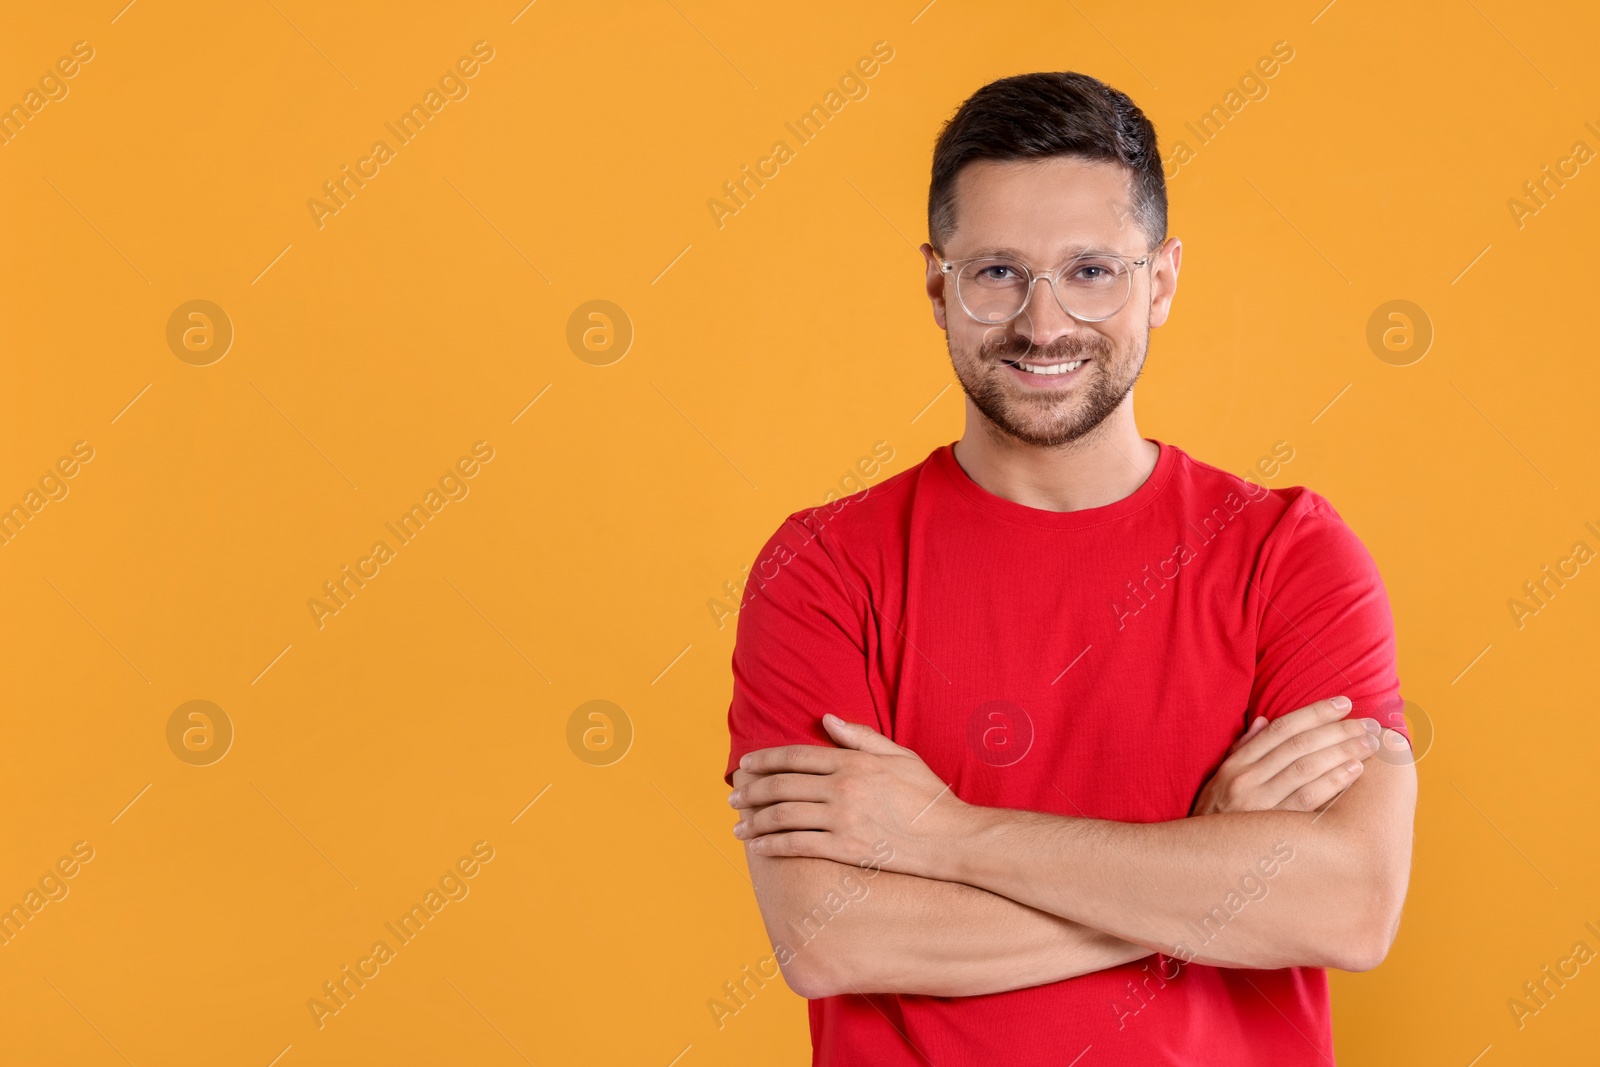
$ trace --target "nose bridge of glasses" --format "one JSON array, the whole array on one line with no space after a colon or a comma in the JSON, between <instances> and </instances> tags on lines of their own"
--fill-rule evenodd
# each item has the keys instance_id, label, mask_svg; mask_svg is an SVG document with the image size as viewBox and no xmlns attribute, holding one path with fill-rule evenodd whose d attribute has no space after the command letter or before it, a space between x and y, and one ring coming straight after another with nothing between
<instances>
[{"instance_id":1,"label":"nose bridge of glasses","mask_svg":"<svg viewBox=\"0 0 1600 1067\"><path fill-rule=\"evenodd\" d=\"M1059 267L1049 271L1030 273L1023 301L1012 321L1018 332L1026 332L1035 343L1049 340L1062 333L1069 331L1076 324L1076 316L1069 310L1056 281L1062 269ZM1046 287L1049 293L1040 293Z\"/></svg>"}]
</instances>

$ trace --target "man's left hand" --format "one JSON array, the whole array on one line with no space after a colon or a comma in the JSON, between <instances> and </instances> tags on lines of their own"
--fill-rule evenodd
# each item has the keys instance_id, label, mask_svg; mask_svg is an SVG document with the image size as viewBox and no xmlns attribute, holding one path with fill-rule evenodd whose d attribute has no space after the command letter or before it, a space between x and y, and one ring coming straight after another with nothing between
<instances>
[{"instance_id":1,"label":"man's left hand","mask_svg":"<svg viewBox=\"0 0 1600 1067\"><path fill-rule=\"evenodd\" d=\"M823 717L824 728L840 747L793 745L750 751L739 766L760 776L731 793L728 802L742 813L734 834L750 843L751 851L766 856L804 856L856 865L873 856L884 841L893 848L893 858L881 868L924 877L940 877L943 843L959 830L968 808L916 753L893 742L868 726L844 721L830 714Z\"/></svg>"}]
</instances>

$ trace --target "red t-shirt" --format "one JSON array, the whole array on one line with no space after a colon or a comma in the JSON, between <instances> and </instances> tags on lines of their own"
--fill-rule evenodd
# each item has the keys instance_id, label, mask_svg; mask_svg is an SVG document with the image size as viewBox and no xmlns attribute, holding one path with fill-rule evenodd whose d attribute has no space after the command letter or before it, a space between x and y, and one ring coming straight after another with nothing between
<instances>
[{"instance_id":1,"label":"red t-shirt","mask_svg":"<svg viewBox=\"0 0 1600 1067\"><path fill-rule=\"evenodd\" d=\"M1184 819L1198 791L1255 714L1274 717L1342 692L1354 702L1350 716L1372 717L1404 734L1390 607L1378 570L1362 543L1324 498L1303 486L1267 490L1157 441L1161 452L1151 476L1129 496L1104 506L1065 513L1036 509L992 494L970 479L945 444L913 467L851 497L791 514L758 554L738 615L726 782L747 751L790 743L832 745L819 720L826 711L869 725L914 752L967 803L1128 822ZM1218 968L1156 954L1142 960L1038 987L970 997L886 994L829 996L809 1002L814 1065L1045 1065L1092 1064L1326 1064L1334 1060L1325 970Z\"/></svg>"}]
</instances>

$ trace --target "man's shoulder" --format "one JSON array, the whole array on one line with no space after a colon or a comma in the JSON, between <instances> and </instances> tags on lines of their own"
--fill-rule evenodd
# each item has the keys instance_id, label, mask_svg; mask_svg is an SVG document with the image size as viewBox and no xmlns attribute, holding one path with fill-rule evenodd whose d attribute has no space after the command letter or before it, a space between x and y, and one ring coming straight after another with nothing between
<instances>
[{"instance_id":1,"label":"man's shoulder","mask_svg":"<svg viewBox=\"0 0 1600 1067\"><path fill-rule=\"evenodd\" d=\"M1188 506L1207 512L1219 504L1235 512L1246 512L1264 537L1281 538L1292 535L1306 523L1329 522L1344 526L1344 521L1327 498L1304 484L1272 485L1268 483L1283 476L1287 462L1282 451L1258 460L1241 475L1200 459L1178 446L1168 444L1175 452L1175 479L1184 489ZM1294 450L1288 449L1287 456L1292 459Z\"/></svg>"},{"instance_id":2,"label":"man's shoulder","mask_svg":"<svg viewBox=\"0 0 1600 1067\"><path fill-rule=\"evenodd\" d=\"M794 602L819 602L839 597L849 603L851 591L885 570L885 563L904 551L916 489L927 474L932 453L914 465L856 492L794 511L784 517L763 543L752 566L741 604L746 604L761 592Z\"/></svg>"},{"instance_id":3,"label":"man's shoulder","mask_svg":"<svg viewBox=\"0 0 1600 1067\"><path fill-rule=\"evenodd\" d=\"M1301 589L1310 598L1329 588L1353 589L1382 584L1375 558L1360 536L1325 495L1303 484L1267 486L1265 479L1284 476L1283 464L1237 474L1179 452L1180 479L1188 488L1189 508L1201 515L1238 515L1248 536L1235 547L1248 555L1252 579L1276 599L1284 589ZM1222 511L1213 507L1217 500L1225 502Z\"/></svg>"},{"instance_id":4,"label":"man's shoulder","mask_svg":"<svg viewBox=\"0 0 1600 1067\"><path fill-rule=\"evenodd\" d=\"M822 503L803 508L786 515L771 538L792 543L796 538L808 542L820 534L825 534L827 542L835 546L885 539L903 533L904 521L921 480L929 475L933 452L910 467L887 477L875 484L845 496L829 498Z\"/></svg>"}]
</instances>

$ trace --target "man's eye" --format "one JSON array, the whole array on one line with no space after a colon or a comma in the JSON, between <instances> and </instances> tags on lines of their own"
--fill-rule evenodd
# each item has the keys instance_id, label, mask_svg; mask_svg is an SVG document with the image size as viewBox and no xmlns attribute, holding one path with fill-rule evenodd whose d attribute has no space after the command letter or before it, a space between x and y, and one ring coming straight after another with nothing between
<instances>
[{"instance_id":1,"label":"man's eye","mask_svg":"<svg viewBox=\"0 0 1600 1067\"><path fill-rule=\"evenodd\" d=\"M1117 278L1121 273L1117 264L1103 261L1076 264L1071 276L1073 280L1085 283L1102 283Z\"/></svg>"}]
</instances>

